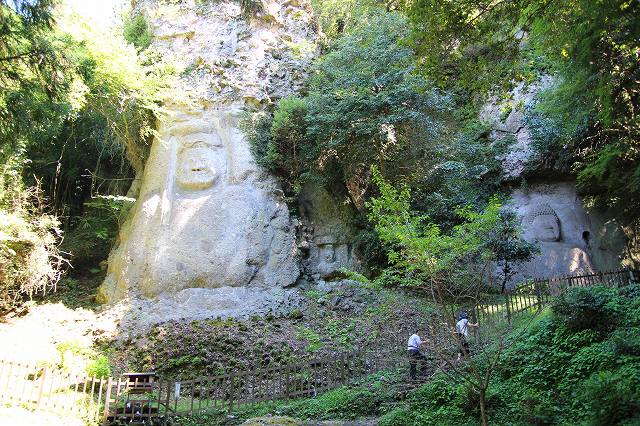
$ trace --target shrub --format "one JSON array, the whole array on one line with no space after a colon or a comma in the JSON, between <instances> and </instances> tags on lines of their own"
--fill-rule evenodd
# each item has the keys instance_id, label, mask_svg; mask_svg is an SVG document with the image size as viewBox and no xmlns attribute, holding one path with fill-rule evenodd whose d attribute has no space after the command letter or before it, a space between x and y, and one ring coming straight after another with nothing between
<instances>
[{"instance_id":1,"label":"shrub","mask_svg":"<svg viewBox=\"0 0 640 426\"><path fill-rule=\"evenodd\" d=\"M620 307L616 304L615 290L607 288L603 286L598 286L591 288L572 288L558 298L557 302L553 305L553 312L564 325L571 331L578 331L590 329L604 331L611 329L616 323L619 317L619 311Z\"/></svg>"},{"instance_id":2,"label":"shrub","mask_svg":"<svg viewBox=\"0 0 640 426\"><path fill-rule=\"evenodd\" d=\"M60 277L65 262L58 249L58 243L62 233L58 228L59 224L58 220L53 216L42 214L38 216L22 210L11 212L0 210L0 312L10 310L20 302L24 296L30 297L39 292L43 292L50 288L54 288Z\"/></svg>"},{"instance_id":3,"label":"shrub","mask_svg":"<svg viewBox=\"0 0 640 426\"><path fill-rule=\"evenodd\" d=\"M78 267L87 266L94 266L98 262L107 258L110 250L119 228L129 210L133 204L134 199L118 196L97 196L84 204L85 212L68 232L62 247L67 252L71 253L74 259L74 266Z\"/></svg>"},{"instance_id":4,"label":"shrub","mask_svg":"<svg viewBox=\"0 0 640 426\"><path fill-rule=\"evenodd\" d=\"M631 425L640 423L640 388L638 384L640 380L640 372L636 366L629 365L617 371L606 370L595 373L585 382L579 391L579 397L588 402L589 408L588 416L590 424L605 426L623 424Z\"/></svg>"},{"instance_id":5,"label":"shrub","mask_svg":"<svg viewBox=\"0 0 640 426\"><path fill-rule=\"evenodd\" d=\"M92 360L87 366L86 369L87 374L91 377L110 377L112 372L111 366L110 366L108 358L104 355L99 355L96 359Z\"/></svg>"},{"instance_id":6,"label":"shrub","mask_svg":"<svg viewBox=\"0 0 640 426\"><path fill-rule=\"evenodd\" d=\"M134 45L137 49L142 50L147 48L151 43L153 38L153 34L149 27L147 22L144 16L140 14L132 18L130 17L125 18L123 25L123 34L126 41Z\"/></svg>"}]
</instances>

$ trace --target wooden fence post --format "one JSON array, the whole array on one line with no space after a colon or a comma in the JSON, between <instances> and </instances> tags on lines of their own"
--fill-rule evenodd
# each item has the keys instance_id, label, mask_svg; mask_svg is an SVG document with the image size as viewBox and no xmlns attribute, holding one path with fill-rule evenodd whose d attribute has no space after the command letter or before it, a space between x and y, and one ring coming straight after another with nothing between
<instances>
[{"instance_id":1,"label":"wooden fence post","mask_svg":"<svg viewBox=\"0 0 640 426\"><path fill-rule=\"evenodd\" d=\"M48 373L48 366L45 364L41 378L40 383L41 381L40 386L38 391L37 402L36 406L38 409L41 407L41 403L44 389L46 380Z\"/></svg>"},{"instance_id":2,"label":"wooden fence post","mask_svg":"<svg viewBox=\"0 0 640 426\"><path fill-rule=\"evenodd\" d=\"M109 416L110 403L111 393L112 383L112 379L110 376L107 381L107 387L105 395L105 403L104 408L103 423L107 425L108 414Z\"/></svg>"}]
</instances>

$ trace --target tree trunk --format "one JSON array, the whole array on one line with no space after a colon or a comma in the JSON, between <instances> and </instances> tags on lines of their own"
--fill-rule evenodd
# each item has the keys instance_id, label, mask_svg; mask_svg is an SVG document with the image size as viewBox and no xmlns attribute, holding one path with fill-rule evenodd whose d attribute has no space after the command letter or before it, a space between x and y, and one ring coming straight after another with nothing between
<instances>
[{"instance_id":1,"label":"tree trunk","mask_svg":"<svg viewBox=\"0 0 640 426\"><path fill-rule=\"evenodd\" d=\"M481 414L481 418L482 424L484 426L488 426L488 420L486 410L486 391L484 388L479 390L479 402Z\"/></svg>"},{"instance_id":2,"label":"tree trunk","mask_svg":"<svg viewBox=\"0 0 640 426\"><path fill-rule=\"evenodd\" d=\"M505 258L505 261L503 269L503 280L501 289L501 293L504 294L509 277L510 272L510 265L509 265L507 260Z\"/></svg>"}]
</instances>

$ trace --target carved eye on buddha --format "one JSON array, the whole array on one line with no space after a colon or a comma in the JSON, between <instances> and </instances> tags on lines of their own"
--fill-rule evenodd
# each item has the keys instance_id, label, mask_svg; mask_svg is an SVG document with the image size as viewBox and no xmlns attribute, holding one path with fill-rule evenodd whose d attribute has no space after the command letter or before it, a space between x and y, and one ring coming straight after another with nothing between
<instances>
[{"instance_id":1,"label":"carved eye on buddha","mask_svg":"<svg viewBox=\"0 0 640 426\"><path fill-rule=\"evenodd\" d=\"M216 169L215 164L215 151L218 147L209 143L200 140L196 140L191 142L183 143L178 153L176 176L176 181L181 188L187 190L203 190L209 188L216 182L219 173Z\"/></svg>"}]
</instances>

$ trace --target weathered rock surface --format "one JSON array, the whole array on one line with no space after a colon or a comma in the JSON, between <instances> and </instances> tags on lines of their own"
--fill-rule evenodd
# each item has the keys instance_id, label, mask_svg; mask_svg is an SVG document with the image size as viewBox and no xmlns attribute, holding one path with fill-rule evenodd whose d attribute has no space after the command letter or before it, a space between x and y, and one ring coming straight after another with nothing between
<instances>
[{"instance_id":1,"label":"weathered rock surface","mask_svg":"<svg viewBox=\"0 0 640 426\"><path fill-rule=\"evenodd\" d=\"M571 274L587 273L618 268L622 259L625 242L624 236L619 228L613 222L605 220L601 213L586 208L578 195L572 182L563 182L550 184L535 184L525 190L519 189L513 192L511 205L521 216L525 239L538 242L542 253L532 261L523 265L520 277L550 277Z\"/></svg>"},{"instance_id":2,"label":"weathered rock surface","mask_svg":"<svg viewBox=\"0 0 640 426\"><path fill-rule=\"evenodd\" d=\"M514 142L506 153L496 159L501 160L504 177L508 179L515 179L521 176L525 171L528 161L532 158L534 151L532 144L531 134L524 121L525 108L529 107L534 101L536 95L550 86L554 80L549 76L545 76L535 83L526 86L524 82L519 83L509 94L509 100L502 100L495 96L491 97L480 112L480 120L491 127L490 140L497 142L507 138L513 138Z\"/></svg>"},{"instance_id":3,"label":"weathered rock surface","mask_svg":"<svg viewBox=\"0 0 640 426\"><path fill-rule=\"evenodd\" d=\"M146 165L139 197L128 223L123 227L119 245L111 255L108 274L100 294L103 301L114 301L131 296L154 297L165 293L175 294L185 289L249 286L283 287L295 282L299 274L295 235L286 206L279 196L277 183L256 166L237 126L237 112L227 108L218 110L206 109L173 114L172 120L160 125L159 134Z\"/></svg>"},{"instance_id":4,"label":"weathered rock surface","mask_svg":"<svg viewBox=\"0 0 640 426\"><path fill-rule=\"evenodd\" d=\"M123 329L145 328L161 322L179 320L202 320L214 317L244 319L254 316L269 316L282 317L302 307L304 303L304 297L298 291L285 289L270 289L239 287L222 287L216 289L192 288L173 293L164 294L154 299L139 298L132 301L129 309L122 319L121 325Z\"/></svg>"},{"instance_id":5,"label":"weathered rock surface","mask_svg":"<svg viewBox=\"0 0 640 426\"><path fill-rule=\"evenodd\" d=\"M299 235L299 245L303 258L302 263L303 269L315 281L326 278L342 268L353 270L360 270L360 265L353 246L354 230L350 224L354 214L351 202L347 200L343 202L323 188L313 185L307 185L303 190L299 199L299 208L302 220L301 235Z\"/></svg>"},{"instance_id":6,"label":"weathered rock surface","mask_svg":"<svg viewBox=\"0 0 640 426\"><path fill-rule=\"evenodd\" d=\"M264 9L252 17L243 16L239 2L140 0L135 3L135 12L144 15L155 35L151 48L162 56L174 58L176 68L184 70L176 91L189 96L189 102L166 100L167 114L161 119L141 181L136 203L120 233L119 240L109 259L108 275L99 292L100 301L110 303L127 298L134 302L127 318L153 322L179 317L232 316L263 312L263 305L271 306L283 297L278 291L295 283L300 274L295 224L291 220L278 183L255 163L238 123L244 108L255 107L291 93L301 87L309 64L315 53L315 35L306 1L297 6L285 1L263 1ZM142 305L142 312L153 313L145 319L136 314Z\"/></svg>"}]
</instances>

